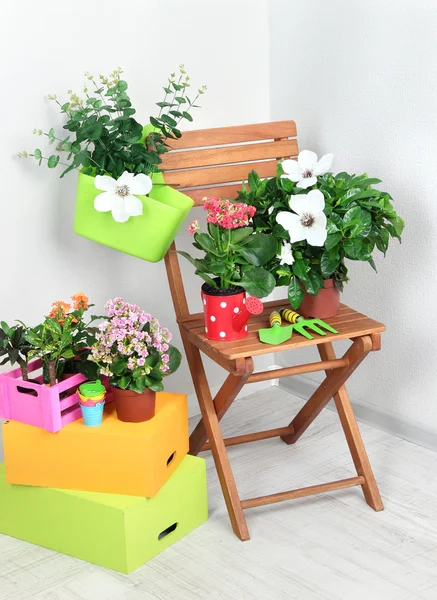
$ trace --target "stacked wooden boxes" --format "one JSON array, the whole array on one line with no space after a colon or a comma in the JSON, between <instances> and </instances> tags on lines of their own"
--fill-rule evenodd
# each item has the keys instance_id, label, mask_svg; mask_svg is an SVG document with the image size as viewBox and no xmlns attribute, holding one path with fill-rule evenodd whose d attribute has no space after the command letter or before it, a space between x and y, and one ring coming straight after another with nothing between
<instances>
[{"instance_id":1,"label":"stacked wooden boxes","mask_svg":"<svg viewBox=\"0 0 437 600\"><path fill-rule=\"evenodd\" d=\"M21 381L11 373L0 375L0 418L12 419L3 424L5 463L0 466L0 532L128 574L208 519L205 460L188 455L188 424L186 395L158 392L155 417L143 423L126 423L118 421L113 404L106 405L102 425L94 428L85 427L80 418L62 423L63 414L69 415L77 409L78 398L75 390L79 382L72 378L53 387L66 387L61 390ZM46 390L51 390L50 405L61 428L53 433L53 419L49 409L43 403L47 398ZM28 423L45 412L45 419L36 426ZM22 402L18 410L15 404ZM43 428L45 422L49 430Z\"/></svg>"}]
</instances>

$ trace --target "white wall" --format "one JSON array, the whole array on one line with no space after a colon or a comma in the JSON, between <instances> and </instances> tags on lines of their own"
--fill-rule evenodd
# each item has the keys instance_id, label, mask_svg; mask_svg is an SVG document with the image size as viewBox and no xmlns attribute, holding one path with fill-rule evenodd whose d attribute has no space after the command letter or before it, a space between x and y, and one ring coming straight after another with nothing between
<instances>
[{"instance_id":1,"label":"white wall","mask_svg":"<svg viewBox=\"0 0 437 600\"><path fill-rule=\"evenodd\" d=\"M437 6L433 0L329 0L306 0L302 2L286 0L270 0L271 64L271 120L293 118L297 122L301 149L307 148L335 154L334 171L366 172L383 180L382 188L393 194L396 208L407 224L402 244L392 243L387 258L377 258L378 276L367 264L351 263L351 281L346 288L342 301L386 323L382 352L370 356L353 377L349 387L352 399L393 416L394 421L437 433L436 373L437 349L435 334L437 327L436 295L437 217L437 170L435 165L437 154L437 53L435 47L435 33L437 26Z\"/></svg>"},{"instance_id":2,"label":"white wall","mask_svg":"<svg viewBox=\"0 0 437 600\"><path fill-rule=\"evenodd\" d=\"M268 65L267 0L221 0L215 3L193 0L132 1L125 3L108 0L104 3L79 0L73 2L18 0L13 3L1 3L0 20L3 24L0 46L2 89L0 111L3 116L0 140L0 162L2 171L1 234L2 243L0 317L8 321L19 318L31 324L40 320L55 299L67 299L78 290L87 293L100 310L107 299L118 295L145 308L175 333L175 343L180 345L163 262L155 264L147 263L76 236L72 229L76 182L74 173L60 181L55 172L37 166L32 159L21 161L15 157L18 151L38 147L42 140L32 135L33 127L60 129L61 121L54 104L45 99L48 93L57 93L60 98L68 88L81 92L84 81L83 72L108 73L116 66L122 66L139 119L145 122L156 111L153 103L162 100L161 93L168 75L183 62L196 85L207 84L208 89L191 127L196 128L264 121L269 117L269 87L255 85L260 75L267 79ZM180 371L168 380L167 389L193 392L187 367L185 363ZM195 277L189 265L183 265L191 301L201 309L198 299L201 280ZM190 241L185 227L178 240L180 246L188 248ZM212 373L212 384L219 384L223 372L216 368Z\"/></svg>"}]
</instances>

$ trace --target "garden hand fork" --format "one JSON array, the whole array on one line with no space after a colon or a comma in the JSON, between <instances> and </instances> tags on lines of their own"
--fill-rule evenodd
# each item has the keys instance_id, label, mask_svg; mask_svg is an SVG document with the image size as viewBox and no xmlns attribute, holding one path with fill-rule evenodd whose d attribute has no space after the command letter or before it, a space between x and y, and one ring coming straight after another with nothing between
<instances>
[{"instance_id":1,"label":"garden hand fork","mask_svg":"<svg viewBox=\"0 0 437 600\"><path fill-rule=\"evenodd\" d=\"M313 339L313 337L305 328L309 329L322 336L327 335L321 328L335 334L339 332L333 328L321 319L306 319L293 310L287 309L281 309L280 314L282 319L293 324L293 329L308 339Z\"/></svg>"}]
</instances>

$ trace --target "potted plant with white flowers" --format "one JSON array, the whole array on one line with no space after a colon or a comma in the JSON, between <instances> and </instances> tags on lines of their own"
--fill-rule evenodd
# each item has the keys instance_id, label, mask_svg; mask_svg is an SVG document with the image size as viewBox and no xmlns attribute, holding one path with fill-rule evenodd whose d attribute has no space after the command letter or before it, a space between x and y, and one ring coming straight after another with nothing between
<instances>
[{"instance_id":1,"label":"potted plant with white flowers","mask_svg":"<svg viewBox=\"0 0 437 600\"><path fill-rule=\"evenodd\" d=\"M297 160L284 160L279 163L276 177L261 180L254 170L248 178L249 190L245 186L239 194L239 200L256 208L254 223L256 230L271 234L277 242L277 254L265 267L275 276L277 286L287 286L290 305L303 315L325 318L335 315L338 310L340 292L348 279L347 259L367 262L376 271L373 254L376 249L386 255L390 238L400 239L405 223L394 210L390 194L374 188L382 181L366 174L356 175L342 172L335 175L329 172L334 155L328 153L319 160L314 152L303 150Z\"/></svg>"},{"instance_id":2,"label":"potted plant with white flowers","mask_svg":"<svg viewBox=\"0 0 437 600\"><path fill-rule=\"evenodd\" d=\"M58 105L65 120L63 128L68 134L56 134L53 127L47 132L35 128L34 133L46 138L49 145L55 145L55 152L46 154L38 147L32 153L20 152L19 157L33 156L41 164L46 163L49 168L64 166L61 177L73 170L78 170L78 185L74 225L75 233L123 252L154 262L162 259L193 205L192 199L167 185L159 168L163 154L169 151L169 140L181 138L180 122L193 120L191 113L198 99L205 91L205 86L200 88L194 98L189 99L190 78L181 64L179 75L172 74L164 88L164 100L157 103L160 111L145 127L135 119L136 112L127 93L128 83L121 78L122 69L115 69L108 77L100 75L99 79L85 72L87 82L82 97L70 90L68 101L62 103L54 94L48 97Z\"/></svg>"}]
</instances>

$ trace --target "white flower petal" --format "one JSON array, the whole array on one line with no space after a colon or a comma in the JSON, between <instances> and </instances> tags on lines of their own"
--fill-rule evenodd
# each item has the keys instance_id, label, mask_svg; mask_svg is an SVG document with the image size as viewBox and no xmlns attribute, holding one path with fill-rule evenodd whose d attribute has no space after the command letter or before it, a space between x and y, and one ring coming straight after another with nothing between
<instances>
[{"instance_id":1,"label":"white flower petal","mask_svg":"<svg viewBox=\"0 0 437 600\"><path fill-rule=\"evenodd\" d=\"M282 162L282 167L285 173L281 176L287 178L294 182L299 181L303 176L303 172L302 168L296 160L289 159Z\"/></svg>"},{"instance_id":2,"label":"white flower petal","mask_svg":"<svg viewBox=\"0 0 437 600\"><path fill-rule=\"evenodd\" d=\"M135 176L134 174L127 171L126 171L118 178L116 183L118 187L123 186L125 185L130 187L132 184Z\"/></svg>"},{"instance_id":3,"label":"white flower petal","mask_svg":"<svg viewBox=\"0 0 437 600\"><path fill-rule=\"evenodd\" d=\"M287 174L285 173L281 175L281 178L285 178L295 183L299 181L302 177L302 174Z\"/></svg>"},{"instance_id":4,"label":"white flower petal","mask_svg":"<svg viewBox=\"0 0 437 600\"><path fill-rule=\"evenodd\" d=\"M276 218L277 222L285 228L288 232L290 237L290 242L292 243L306 239L305 227L302 226L299 216L292 213L283 211L279 213Z\"/></svg>"},{"instance_id":5,"label":"white flower petal","mask_svg":"<svg viewBox=\"0 0 437 600\"><path fill-rule=\"evenodd\" d=\"M153 186L151 178L147 174L140 173L135 176L129 185L129 189L132 194L147 195L151 191Z\"/></svg>"},{"instance_id":6,"label":"white flower petal","mask_svg":"<svg viewBox=\"0 0 437 600\"><path fill-rule=\"evenodd\" d=\"M116 198L115 194L111 192L105 192L97 195L94 201L94 207L97 211L102 212L107 212L113 209Z\"/></svg>"},{"instance_id":7,"label":"white flower petal","mask_svg":"<svg viewBox=\"0 0 437 600\"><path fill-rule=\"evenodd\" d=\"M97 175L94 179L94 184L97 189L110 192L115 190L117 183L112 177L104 175Z\"/></svg>"},{"instance_id":8,"label":"white flower petal","mask_svg":"<svg viewBox=\"0 0 437 600\"><path fill-rule=\"evenodd\" d=\"M112 209L112 215L115 221L122 223L127 221L129 219L130 215L126 212L125 207L125 202L124 198L116 197L116 200Z\"/></svg>"},{"instance_id":9,"label":"white flower petal","mask_svg":"<svg viewBox=\"0 0 437 600\"><path fill-rule=\"evenodd\" d=\"M309 170L312 173L317 164L317 154L308 150L304 150L299 153L298 158L298 162L304 172Z\"/></svg>"},{"instance_id":10,"label":"white flower petal","mask_svg":"<svg viewBox=\"0 0 437 600\"><path fill-rule=\"evenodd\" d=\"M323 194L320 190L312 190L307 193L306 196L308 200L311 207L312 211L322 213L325 207L325 199Z\"/></svg>"},{"instance_id":11,"label":"white flower petal","mask_svg":"<svg viewBox=\"0 0 437 600\"><path fill-rule=\"evenodd\" d=\"M311 177L305 178L300 180L296 185L296 187L302 189L306 189L316 184L317 182L317 177L313 176Z\"/></svg>"},{"instance_id":12,"label":"white flower petal","mask_svg":"<svg viewBox=\"0 0 437 600\"><path fill-rule=\"evenodd\" d=\"M125 197L124 207L127 214L131 216L139 216L143 214L143 204L141 200L135 196L131 194Z\"/></svg>"},{"instance_id":13,"label":"white flower petal","mask_svg":"<svg viewBox=\"0 0 437 600\"><path fill-rule=\"evenodd\" d=\"M314 212L320 211L314 207L308 194L299 194L297 195L291 196L289 203L290 208L299 215L307 214L311 214Z\"/></svg>"},{"instance_id":14,"label":"white flower petal","mask_svg":"<svg viewBox=\"0 0 437 600\"><path fill-rule=\"evenodd\" d=\"M333 160L334 156L331 152L321 157L313 171L313 174L316 176L322 175L326 173L330 170Z\"/></svg>"},{"instance_id":15,"label":"white flower petal","mask_svg":"<svg viewBox=\"0 0 437 600\"><path fill-rule=\"evenodd\" d=\"M323 246L325 242L327 237L327 233L326 228L321 225L318 225L316 221L311 227L306 227L307 231L306 238L309 245L315 246L319 246L319 247Z\"/></svg>"},{"instance_id":16,"label":"white flower petal","mask_svg":"<svg viewBox=\"0 0 437 600\"><path fill-rule=\"evenodd\" d=\"M324 212L314 213L314 222L316 226L325 228L326 230L327 224L327 218Z\"/></svg>"}]
</instances>

